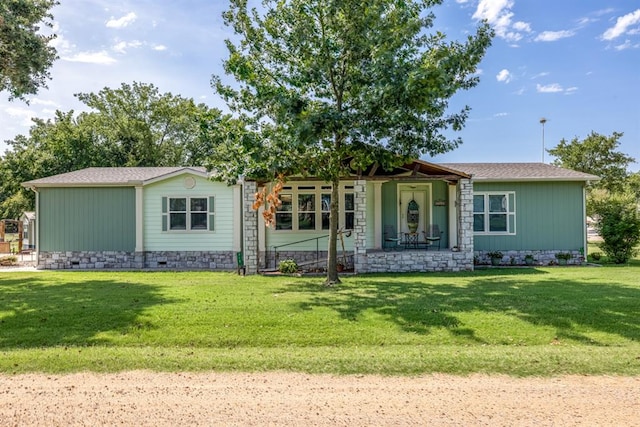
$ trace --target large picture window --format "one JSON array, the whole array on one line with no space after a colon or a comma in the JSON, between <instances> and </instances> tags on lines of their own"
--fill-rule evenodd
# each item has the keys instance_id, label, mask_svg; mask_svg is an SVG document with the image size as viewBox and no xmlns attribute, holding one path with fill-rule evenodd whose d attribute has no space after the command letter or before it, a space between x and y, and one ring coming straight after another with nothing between
<instances>
[{"instance_id":1,"label":"large picture window","mask_svg":"<svg viewBox=\"0 0 640 427\"><path fill-rule=\"evenodd\" d=\"M515 192L484 192L474 194L473 203L473 221L474 233L479 234L516 234L515 219Z\"/></svg>"},{"instance_id":2,"label":"large picture window","mask_svg":"<svg viewBox=\"0 0 640 427\"><path fill-rule=\"evenodd\" d=\"M163 215L162 222L162 227L163 231L214 231L214 220L215 216L214 205L214 196L206 197L162 197L162 211Z\"/></svg>"},{"instance_id":3,"label":"large picture window","mask_svg":"<svg viewBox=\"0 0 640 427\"><path fill-rule=\"evenodd\" d=\"M280 197L282 203L278 208L275 215L275 229L281 231L329 231L331 196L331 186L323 185L310 185L298 184L284 187ZM354 225L355 210L353 188L352 186L341 187L340 196L341 200L339 226L345 229L352 229Z\"/></svg>"}]
</instances>

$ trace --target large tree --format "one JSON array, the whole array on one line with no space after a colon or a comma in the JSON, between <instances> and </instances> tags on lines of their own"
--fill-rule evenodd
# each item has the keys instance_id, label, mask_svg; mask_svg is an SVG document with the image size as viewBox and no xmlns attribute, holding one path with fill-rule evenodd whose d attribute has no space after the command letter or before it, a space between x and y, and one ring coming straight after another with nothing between
<instances>
[{"instance_id":1,"label":"large tree","mask_svg":"<svg viewBox=\"0 0 640 427\"><path fill-rule=\"evenodd\" d=\"M332 184L327 284L340 282L337 274L338 184L341 178L374 162L387 168L408 158L441 153L454 149L461 141L447 137L445 131L462 129L470 108L452 112L448 108L449 99L459 90L473 88L478 82L476 68L490 44L493 33L485 22L464 41L446 41L444 33L432 31L435 15L428 10L442 0L264 0L260 8L248 9L247 0L230 0L230 8L224 15L225 22L235 30L237 43L226 41L230 54L224 70L234 77L238 85L224 85L220 77L214 76L213 84L235 114L249 122L252 133L234 137L212 157L211 164L218 164L219 177L228 180L240 175L271 180L278 173L289 175L312 174Z\"/></svg>"},{"instance_id":2,"label":"large tree","mask_svg":"<svg viewBox=\"0 0 640 427\"><path fill-rule=\"evenodd\" d=\"M620 144L619 140L624 134L615 132L610 136L601 135L593 131L582 141L575 137L569 142L563 138L555 148L546 151L557 158L552 164L559 166L600 176L601 180L595 186L613 192L618 192L623 189L628 173L628 167L635 159L617 150Z\"/></svg>"},{"instance_id":3,"label":"large tree","mask_svg":"<svg viewBox=\"0 0 640 427\"><path fill-rule=\"evenodd\" d=\"M75 95L93 110L77 114L73 111L65 112L57 111L53 119L46 120L36 119L27 136L19 135L8 143L9 149L0 160L0 217L5 218L16 218L25 210L33 209L33 194L20 186L21 182L89 167L150 166L199 166L209 154L215 141L225 137L224 127L230 122L219 110L209 108L203 104L195 104L192 99L165 93L161 94L155 86L148 84L123 84L117 89L104 88L101 92Z\"/></svg>"},{"instance_id":4,"label":"large tree","mask_svg":"<svg viewBox=\"0 0 640 427\"><path fill-rule=\"evenodd\" d=\"M59 2L52 0L2 0L0 4L0 91L7 90L10 95L9 99L17 98L24 99L25 95L37 93L38 89L46 86L46 82L50 77L49 70L57 56L55 48L48 43L56 36L39 33L41 24L50 27L52 16L48 11Z\"/></svg>"}]
</instances>

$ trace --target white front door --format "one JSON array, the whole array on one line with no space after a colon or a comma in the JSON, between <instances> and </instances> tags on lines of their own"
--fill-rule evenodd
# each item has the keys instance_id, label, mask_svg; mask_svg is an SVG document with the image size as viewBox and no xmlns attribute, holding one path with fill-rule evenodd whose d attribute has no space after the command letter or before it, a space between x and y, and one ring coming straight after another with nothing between
<instances>
[{"instance_id":1,"label":"white front door","mask_svg":"<svg viewBox=\"0 0 640 427\"><path fill-rule=\"evenodd\" d=\"M400 194L400 203L399 207L400 211L399 215L400 221L400 233L409 233L409 228L407 224L407 210L410 202L413 200L417 203L419 215L417 232L422 236L422 232L427 230L428 219L430 214L429 210L429 206L427 202L427 190L423 187L419 187L419 189L413 190L402 190Z\"/></svg>"}]
</instances>

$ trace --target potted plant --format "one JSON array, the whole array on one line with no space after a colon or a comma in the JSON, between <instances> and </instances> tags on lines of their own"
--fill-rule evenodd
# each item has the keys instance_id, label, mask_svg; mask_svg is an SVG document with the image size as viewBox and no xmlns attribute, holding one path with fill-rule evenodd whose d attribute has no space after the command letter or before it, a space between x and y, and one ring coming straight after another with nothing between
<instances>
[{"instance_id":1,"label":"potted plant","mask_svg":"<svg viewBox=\"0 0 640 427\"><path fill-rule=\"evenodd\" d=\"M487 255L491 260L491 264L494 266L499 266L501 262L503 257L503 253L500 251L491 251L487 253Z\"/></svg>"},{"instance_id":2,"label":"potted plant","mask_svg":"<svg viewBox=\"0 0 640 427\"><path fill-rule=\"evenodd\" d=\"M527 254L524 259L526 265L530 266L534 265L535 261L535 260L532 254Z\"/></svg>"},{"instance_id":3,"label":"potted plant","mask_svg":"<svg viewBox=\"0 0 640 427\"><path fill-rule=\"evenodd\" d=\"M568 260L571 259L572 255L570 253L564 252L559 252L555 254L556 259L558 260L558 264L561 265L567 265Z\"/></svg>"}]
</instances>

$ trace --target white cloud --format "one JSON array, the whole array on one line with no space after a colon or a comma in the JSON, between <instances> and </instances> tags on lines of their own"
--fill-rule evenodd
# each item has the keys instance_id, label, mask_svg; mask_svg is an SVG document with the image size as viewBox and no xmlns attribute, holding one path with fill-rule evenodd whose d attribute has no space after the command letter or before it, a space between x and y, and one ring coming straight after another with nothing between
<instances>
[{"instance_id":1,"label":"white cloud","mask_svg":"<svg viewBox=\"0 0 640 427\"><path fill-rule=\"evenodd\" d=\"M566 89L565 92L566 95L570 95L577 91L578 89L578 87L570 87Z\"/></svg>"},{"instance_id":2,"label":"white cloud","mask_svg":"<svg viewBox=\"0 0 640 427\"><path fill-rule=\"evenodd\" d=\"M538 93L554 93L563 92L563 90L562 86L556 83L552 83L554 84L544 85L536 84L536 89Z\"/></svg>"},{"instance_id":3,"label":"white cloud","mask_svg":"<svg viewBox=\"0 0 640 427\"><path fill-rule=\"evenodd\" d=\"M14 107L15 106L10 106L6 108L5 107L4 112L9 116L16 119L19 123L18 124L22 126L29 126L33 124L31 118L35 116L34 112L26 108Z\"/></svg>"},{"instance_id":4,"label":"white cloud","mask_svg":"<svg viewBox=\"0 0 640 427\"><path fill-rule=\"evenodd\" d=\"M531 32L531 28L529 23L519 21L513 24L513 28L518 31Z\"/></svg>"},{"instance_id":5,"label":"white cloud","mask_svg":"<svg viewBox=\"0 0 640 427\"><path fill-rule=\"evenodd\" d=\"M531 32L530 24L520 21L512 24L512 19L514 14L511 10L514 4L514 0L480 0L477 8L472 17L477 20L487 20L493 27L497 36L502 38L511 43L516 42L523 38L522 32Z\"/></svg>"},{"instance_id":6,"label":"white cloud","mask_svg":"<svg viewBox=\"0 0 640 427\"><path fill-rule=\"evenodd\" d=\"M547 72L542 72L537 74L530 78L532 79L536 79L542 77L548 76L551 73Z\"/></svg>"},{"instance_id":7,"label":"white cloud","mask_svg":"<svg viewBox=\"0 0 640 427\"><path fill-rule=\"evenodd\" d=\"M63 57L62 59L70 62L76 62L97 64L108 65L118 62L114 58L110 57L106 51L101 51L99 52L81 52L72 56L67 57Z\"/></svg>"},{"instance_id":8,"label":"white cloud","mask_svg":"<svg viewBox=\"0 0 640 427\"><path fill-rule=\"evenodd\" d=\"M512 74L506 69L502 69L496 76L497 81L501 82L508 83L512 80Z\"/></svg>"},{"instance_id":9,"label":"white cloud","mask_svg":"<svg viewBox=\"0 0 640 427\"><path fill-rule=\"evenodd\" d=\"M505 112L502 112L494 114L494 117L504 117L509 115L509 114Z\"/></svg>"},{"instance_id":10,"label":"white cloud","mask_svg":"<svg viewBox=\"0 0 640 427\"><path fill-rule=\"evenodd\" d=\"M116 19L112 17L106 24L106 27L111 28L123 28L127 26L135 21L137 17L134 12L131 12L126 15L120 18Z\"/></svg>"},{"instance_id":11,"label":"white cloud","mask_svg":"<svg viewBox=\"0 0 640 427\"><path fill-rule=\"evenodd\" d=\"M640 47L640 43L632 43L631 40L627 39L624 43L614 46L614 49L619 51L633 48L637 48Z\"/></svg>"},{"instance_id":12,"label":"white cloud","mask_svg":"<svg viewBox=\"0 0 640 427\"><path fill-rule=\"evenodd\" d=\"M604 32L602 36L603 40L612 40L628 32L628 28L639 23L640 23L640 9L639 9L626 15L619 17L618 18L615 25ZM636 28L631 30L637 30Z\"/></svg>"},{"instance_id":13,"label":"white cloud","mask_svg":"<svg viewBox=\"0 0 640 427\"><path fill-rule=\"evenodd\" d=\"M574 31L566 30L560 31L545 31L539 34L534 40L539 41L547 42L556 41L560 39L565 38L571 37L575 35Z\"/></svg>"},{"instance_id":14,"label":"white cloud","mask_svg":"<svg viewBox=\"0 0 640 427\"><path fill-rule=\"evenodd\" d=\"M122 41L115 44L112 48L113 51L123 54L126 53L127 49L130 48L137 48L143 45L143 43L137 40L133 40L135 41L128 42Z\"/></svg>"},{"instance_id":15,"label":"white cloud","mask_svg":"<svg viewBox=\"0 0 640 427\"><path fill-rule=\"evenodd\" d=\"M56 102L51 100L45 100L37 98L33 98L28 101L33 105L38 105L49 106L57 108L61 106Z\"/></svg>"},{"instance_id":16,"label":"white cloud","mask_svg":"<svg viewBox=\"0 0 640 427\"><path fill-rule=\"evenodd\" d=\"M159 51L163 51L167 49L167 47L163 45L155 45L153 48L153 50Z\"/></svg>"}]
</instances>

